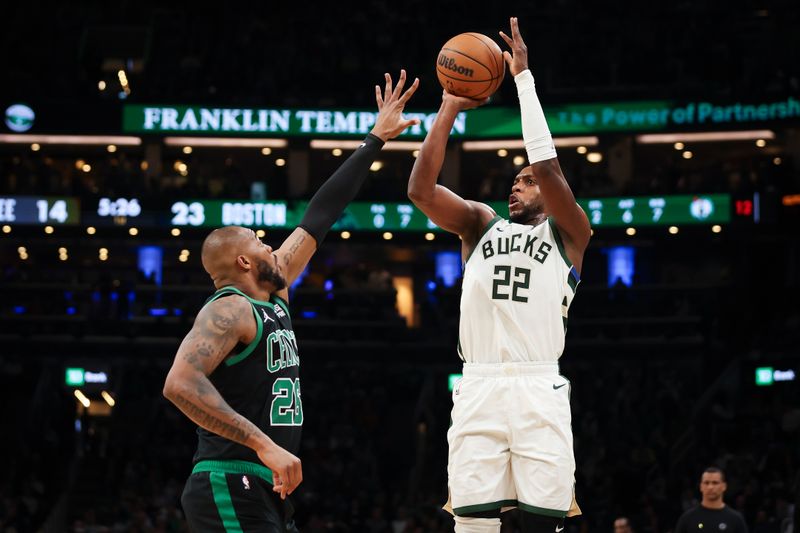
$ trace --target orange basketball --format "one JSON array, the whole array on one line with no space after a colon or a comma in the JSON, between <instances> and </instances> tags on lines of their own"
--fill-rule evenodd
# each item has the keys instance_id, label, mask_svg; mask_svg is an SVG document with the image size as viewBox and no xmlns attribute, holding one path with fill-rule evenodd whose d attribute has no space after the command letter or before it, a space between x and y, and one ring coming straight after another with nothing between
<instances>
[{"instance_id":1,"label":"orange basketball","mask_svg":"<svg viewBox=\"0 0 800 533\"><path fill-rule=\"evenodd\" d=\"M482 34L470 32L457 35L446 42L439 53L436 66L438 79L445 90L452 94L477 99L487 98L495 92L504 78L505 70L505 64L500 47L490 38Z\"/></svg>"}]
</instances>

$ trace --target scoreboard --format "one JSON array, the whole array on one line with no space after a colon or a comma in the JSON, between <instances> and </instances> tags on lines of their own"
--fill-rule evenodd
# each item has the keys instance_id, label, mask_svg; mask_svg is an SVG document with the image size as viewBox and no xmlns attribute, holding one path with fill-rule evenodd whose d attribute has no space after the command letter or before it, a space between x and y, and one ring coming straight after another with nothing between
<instances>
[{"instance_id":1,"label":"scoreboard","mask_svg":"<svg viewBox=\"0 0 800 533\"><path fill-rule=\"evenodd\" d=\"M707 223L726 223L730 221L731 204L729 194L713 194L711 195L688 195L653 197L633 197L578 200L579 204L588 215L592 227L605 226L634 226L673 225Z\"/></svg>"},{"instance_id":2,"label":"scoreboard","mask_svg":"<svg viewBox=\"0 0 800 533\"><path fill-rule=\"evenodd\" d=\"M52 197L13 196L0 197L0 223L26 225L75 225L79 223L80 217L80 204L77 198Z\"/></svg>"},{"instance_id":3,"label":"scoreboard","mask_svg":"<svg viewBox=\"0 0 800 533\"><path fill-rule=\"evenodd\" d=\"M81 204L77 198L62 197L0 196L0 223L23 225L76 225L158 227L218 227L228 225L239 225L248 227L291 229L300 223L309 202L181 199L167 204L150 205L145 200L137 198L100 198ZM729 223L731 218L731 198L726 194L652 197L627 197L588 199L578 199L578 203L586 213L593 227L643 226ZM377 202L355 202L348 205L334 226L337 230L388 231L440 231L438 227L411 203ZM507 202L489 202L490 206L501 216L508 216Z\"/></svg>"}]
</instances>

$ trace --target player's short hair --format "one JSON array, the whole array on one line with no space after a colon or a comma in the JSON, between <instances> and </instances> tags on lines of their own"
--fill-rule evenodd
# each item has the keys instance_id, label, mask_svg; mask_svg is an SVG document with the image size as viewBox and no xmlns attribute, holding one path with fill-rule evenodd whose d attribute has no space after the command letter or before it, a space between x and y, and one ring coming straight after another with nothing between
<instances>
[{"instance_id":1,"label":"player's short hair","mask_svg":"<svg viewBox=\"0 0 800 533\"><path fill-rule=\"evenodd\" d=\"M716 473L720 474L722 482L726 482L726 478L725 474L723 470L717 467L713 466L710 466L705 469L701 475L701 479L702 478L702 474L709 473Z\"/></svg>"}]
</instances>

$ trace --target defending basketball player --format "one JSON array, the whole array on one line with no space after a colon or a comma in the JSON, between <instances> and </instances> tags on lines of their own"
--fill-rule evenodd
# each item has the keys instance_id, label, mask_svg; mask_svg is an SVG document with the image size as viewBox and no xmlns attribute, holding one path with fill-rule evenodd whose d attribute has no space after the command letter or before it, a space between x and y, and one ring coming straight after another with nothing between
<instances>
[{"instance_id":1,"label":"defending basketball player","mask_svg":"<svg viewBox=\"0 0 800 533\"><path fill-rule=\"evenodd\" d=\"M590 226L563 175L528 64L527 49L519 31L517 18L511 18L511 37L499 32L512 51L503 53L517 87L520 103L523 135L530 164L512 180L508 221L482 203L466 200L436 182L442 166L448 137L458 113L484 103L444 93L438 115L422 146L410 177L408 197L437 225L461 237L464 265L458 353L464 361L463 378L453 391L452 425L448 433L449 452L448 473L451 504L457 533L500 532L500 512L515 506L521 510L524 531L553 533L563 529L563 517L581 513L574 501L574 463L568 381L559 375L558 360L563 351L568 310L578 284L583 255L590 238Z\"/></svg>"},{"instance_id":2,"label":"defending basketball player","mask_svg":"<svg viewBox=\"0 0 800 533\"><path fill-rule=\"evenodd\" d=\"M419 120L404 120L402 110L418 86L418 79L403 93L406 76L403 70L395 88L387 73L385 90L375 87L379 112L373 129L366 139L313 196L299 226L276 251L260 241L252 230L240 227L224 227L211 232L202 245L202 262L217 289L197 315L192 329L181 343L164 385L164 395L198 426L198 443L193 470L182 495L182 503L192 532L274 532L295 531L287 498L303 480L302 467L297 455L303 419L297 346L288 308L288 287L298 277L346 205L355 197L383 144Z\"/></svg>"}]
</instances>

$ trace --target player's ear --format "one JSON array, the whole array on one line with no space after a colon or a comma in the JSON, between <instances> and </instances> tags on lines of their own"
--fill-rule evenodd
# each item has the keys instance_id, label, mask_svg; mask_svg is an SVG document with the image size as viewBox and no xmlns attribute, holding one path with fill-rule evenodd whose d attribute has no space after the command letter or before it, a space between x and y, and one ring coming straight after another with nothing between
<instances>
[{"instance_id":1,"label":"player's ear","mask_svg":"<svg viewBox=\"0 0 800 533\"><path fill-rule=\"evenodd\" d=\"M245 271L249 271L252 267L250 260L245 256L243 255L239 255L236 260L237 266L241 269Z\"/></svg>"}]
</instances>

